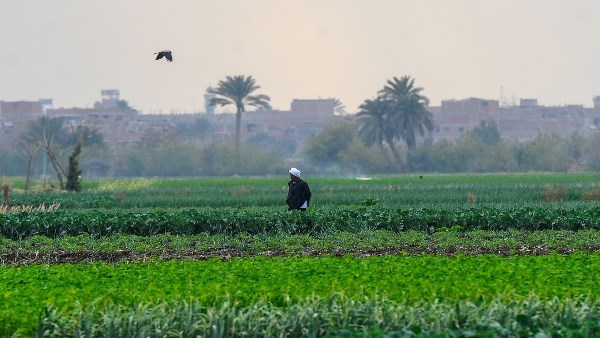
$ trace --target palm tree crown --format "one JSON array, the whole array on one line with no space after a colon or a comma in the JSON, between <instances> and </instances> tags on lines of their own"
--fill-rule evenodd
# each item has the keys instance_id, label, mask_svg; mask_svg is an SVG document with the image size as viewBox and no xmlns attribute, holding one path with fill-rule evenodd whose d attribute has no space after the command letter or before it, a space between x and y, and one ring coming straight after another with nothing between
<instances>
[{"instance_id":1,"label":"palm tree crown","mask_svg":"<svg viewBox=\"0 0 600 338\"><path fill-rule=\"evenodd\" d=\"M421 94L422 88L414 87L414 80L408 76L404 76L399 79L395 77L391 80L388 80L386 85L379 93L382 98L390 102L393 107L393 112L389 119L389 121L397 132L399 138L403 139L410 151L416 149L417 133L421 136L425 135L426 131L433 131L433 117L432 113L428 111L427 107L429 103L429 99Z\"/></svg>"},{"instance_id":2,"label":"palm tree crown","mask_svg":"<svg viewBox=\"0 0 600 338\"><path fill-rule=\"evenodd\" d=\"M270 108L270 97L266 95L250 95L256 90L261 87L256 84L256 80L251 76L238 75L234 76L227 76L225 80L220 80L216 89L212 89L209 91L217 96L211 100L211 105L216 105L225 106L231 104L236 106L236 120L235 139L236 145L239 145L241 129L241 114L246 111L246 106L251 106L259 108Z\"/></svg>"},{"instance_id":3,"label":"palm tree crown","mask_svg":"<svg viewBox=\"0 0 600 338\"><path fill-rule=\"evenodd\" d=\"M383 89L378 92L378 96L374 99L369 99L364 101L357 116L360 122L359 134L367 146L378 144L382 146L387 143L395 158L399 161L399 155L394 145L396 140L403 140L410 152L416 148L417 134L423 136L425 132L433 130L433 116L427 109L429 99L421 94L422 88L414 87L414 80L407 75L399 79L395 77L387 82Z\"/></svg>"},{"instance_id":4,"label":"palm tree crown","mask_svg":"<svg viewBox=\"0 0 600 338\"><path fill-rule=\"evenodd\" d=\"M388 145L397 161L399 157L394 145L395 134L387 120L390 115L391 107L389 103L380 97L377 98L364 100L364 103L359 106L360 111L356 115L360 122L358 132L359 136L367 146L370 146L376 144L382 147L384 143Z\"/></svg>"},{"instance_id":5,"label":"palm tree crown","mask_svg":"<svg viewBox=\"0 0 600 338\"><path fill-rule=\"evenodd\" d=\"M346 107L339 98L332 98L334 106L334 113L336 113L339 115L347 115Z\"/></svg>"}]
</instances>

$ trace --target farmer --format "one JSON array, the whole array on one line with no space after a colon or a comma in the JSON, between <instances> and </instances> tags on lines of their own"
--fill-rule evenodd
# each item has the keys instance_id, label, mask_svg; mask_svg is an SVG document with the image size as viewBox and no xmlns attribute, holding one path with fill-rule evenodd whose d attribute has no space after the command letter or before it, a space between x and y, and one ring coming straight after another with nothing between
<instances>
[{"instance_id":1,"label":"farmer","mask_svg":"<svg viewBox=\"0 0 600 338\"><path fill-rule=\"evenodd\" d=\"M308 183L300 179L301 171L296 168L291 168L289 171L290 180L288 183L288 193L287 197L286 202L288 206L288 211L295 210L305 211L309 205L310 200L311 196L311 192Z\"/></svg>"}]
</instances>

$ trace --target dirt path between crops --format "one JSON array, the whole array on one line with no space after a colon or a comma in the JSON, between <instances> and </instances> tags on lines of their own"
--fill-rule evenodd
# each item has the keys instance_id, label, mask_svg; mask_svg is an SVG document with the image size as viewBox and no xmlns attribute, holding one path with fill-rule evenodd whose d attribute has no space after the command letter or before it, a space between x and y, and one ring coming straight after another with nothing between
<instances>
[{"instance_id":1,"label":"dirt path between crops","mask_svg":"<svg viewBox=\"0 0 600 338\"><path fill-rule=\"evenodd\" d=\"M188 251L165 251L161 253L144 253L125 250L120 250L112 252L88 250L75 252L59 251L43 253L29 253L17 252L0 254L0 265L11 266L38 264L54 264L96 262L118 263L137 262L142 262L150 260L168 260L181 259L204 260L217 258L224 261L229 259L262 256L269 257L302 256L315 257L327 255L338 256L352 255L356 257L364 257L388 255L437 255L452 256L457 254L470 255L479 255L494 254L504 256L527 255L546 255L551 253L562 254L571 254L577 252L600 252L600 246L591 246L576 248L556 248L544 246L491 248L467 246L444 247L401 246L394 247L363 249L315 250L294 251L276 250L269 250L261 252L247 252L229 248Z\"/></svg>"}]
</instances>

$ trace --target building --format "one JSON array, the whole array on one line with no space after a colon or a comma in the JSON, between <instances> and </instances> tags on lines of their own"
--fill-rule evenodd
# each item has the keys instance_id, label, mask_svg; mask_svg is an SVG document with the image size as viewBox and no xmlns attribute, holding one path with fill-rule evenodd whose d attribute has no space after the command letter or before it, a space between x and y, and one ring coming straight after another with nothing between
<instances>
[{"instance_id":1,"label":"building","mask_svg":"<svg viewBox=\"0 0 600 338\"><path fill-rule=\"evenodd\" d=\"M15 139L25 127L28 122L36 118L43 116L44 112L44 106L43 102L37 101L16 101L10 102L4 101L0 101L0 144L7 148L15 146Z\"/></svg>"},{"instance_id":2,"label":"building","mask_svg":"<svg viewBox=\"0 0 600 338\"><path fill-rule=\"evenodd\" d=\"M235 113L217 113L209 101L215 97L209 86L204 96L206 112L187 114L143 114L129 107L126 101L122 100L117 89L101 90L101 100L95 103L92 108L52 108L52 99L33 101L0 102L0 143L5 148L15 147L14 140L29 122L43 116L65 118L66 127L89 126L100 130L108 147L139 143L147 136L162 134L186 139L211 140L233 140L235 135ZM495 122L503 140L529 141L541 133L554 133L562 137L568 137L574 132L586 135L600 131L600 96L595 96L593 108L586 108L582 105L548 106L539 105L536 99L521 99L518 105L501 106L498 100L471 98L459 100L444 100L439 107L429 107L434 119L434 129L431 134L434 141L455 140L464 133L475 128L484 120ZM347 118L335 114L336 99L293 99L288 110L262 109L243 112L241 123L241 139L267 137L277 142L294 142L299 150L307 139L332 124Z\"/></svg>"},{"instance_id":3,"label":"building","mask_svg":"<svg viewBox=\"0 0 600 338\"><path fill-rule=\"evenodd\" d=\"M500 106L499 101L474 98L459 100L450 100L442 101L440 107L430 107L434 119L435 125L432 135L434 141L445 140L455 140L463 133L473 129L484 120L493 120L498 127L502 139L521 142L531 140L541 133L553 133L563 137L568 137L576 132L584 136L600 130L600 97L594 97L594 108L586 108L582 105L548 106L541 106L536 99L521 99L519 105L505 106Z\"/></svg>"},{"instance_id":4,"label":"building","mask_svg":"<svg viewBox=\"0 0 600 338\"><path fill-rule=\"evenodd\" d=\"M115 89L101 90L101 101L96 102L92 108L46 108L43 102L2 102L0 114L4 134L13 133L13 130L22 130L27 123L43 116L65 118L65 127L72 128L83 126L97 128L104 137L105 143L110 147L142 142L145 136L166 133L173 136L180 136L198 125L206 127L206 130L189 133L188 139L195 138L206 140L233 140L235 136L235 113L216 113L209 102L214 96L208 88L205 96L207 112L201 112L190 114L141 114L128 106L127 102L120 99L119 91ZM300 147L308 137L319 132L328 125L340 119L334 112L335 103L333 99L294 99L289 110L260 109L255 111L247 111L242 115L241 140L259 136L266 136L276 141L293 141ZM199 137L201 132L205 132L207 137Z\"/></svg>"},{"instance_id":5,"label":"building","mask_svg":"<svg viewBox=\"0 0 600 338\"><path fill-rule=\"evenodd\" d=\"M135 110L129 107L126 101L120 99L118 90L115 89L101 90L101 101L95 102L93 108L68 108L46 109L46 115L49 117L60 117L65 118L65 124L69 127L75 128L79 126L85 126L93 128L97 128L104 137L105 142L110 146L114 146L120 143L134 143L140 140L139 134L144 130L145 126L140 126L137 121L140 114Z\"/></svg>"}]
</instances>

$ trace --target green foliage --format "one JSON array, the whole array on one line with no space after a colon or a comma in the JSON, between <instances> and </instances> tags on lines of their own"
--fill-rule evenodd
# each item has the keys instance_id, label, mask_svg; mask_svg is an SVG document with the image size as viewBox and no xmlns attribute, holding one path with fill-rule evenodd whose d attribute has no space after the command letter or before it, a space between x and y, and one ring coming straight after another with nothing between
<instances>
[{"instance_id":1,"label":"green foliage","mask_svg":"<svg viewBox=\"0 0 600 338\"><path fill-rule=\"evenodd\" d=\"M585 138L577 133L566 138L562 138L554 134L541 133L530 141L519 143L497 140L488 129L494 129L486 124L475 129L464 133L454 141L442 140L435 142L422 144L409 154L408 159L410 160L408 168L413 171L457 173L464 172L525 172L529 171L560 172L588 170L592 171L600 169L596 147L597 139L593 134ZM349 168L353 164L344 164ZM398 172L400 168L395 168L394 172ZM361 164L358 160L354 163Z\"/></svg>"},{"instance_id":2,"label":"green foliage","mask_svg":"<svg viewBox=\"0 0 600 338\"><path fill-rule=\"evenodd\" d=\"M305 150L306 158L315 164L330 165L333 163L339 163L341 156L357 138L356 125L352 122L342 122L326 128L319 134L308 139L305 146Z\"/></svg>"},{"instance_id":3,"label":"green foliage","mask_svg":"<svg viewBox=\"0 0 600 338\"><path fill-rule=\"evenodd\" d=\"M414 151L417 145L417 139L433 129L433 121L432 114L426 108L429 102L428 98L421 94L422 88L414 87L414 80L409 76L404 76L400 78L395 77L387 81L385 85L378 93L376 98L367 100L359 107L360 111L357 115L360 122L359 134L368 146L375 144L382 146L386 144L392 152L396 161L400 162L400 157L395 147L395 142L399 140L404 141L409 151Z\"/></svg>"},{"instance_id":4,"label":"green foliage","mask_svg":"<svg viewBox=\"0 0 600 338\"><path fill-rule=\"evenodd\" d=\"M477 206L505 207L510 206L557 207L556 202L548 202L543 193L549 184L564 186L565 192L560 207L575 207L593 202L584 192L593 191L600 183L596 174L591 173L574 175L568 174L464 175L420 175L356 177L313 177L310 172L307 176L314 192L313 207L328 207L358 205L367 198L377 196L382 207L395 208L421 208L425 207L447 209L462 207L468 204L467 195L472 194L477 197ZM238 177L216 178L85 180L82 192L76 196L57 192L23 193L15 189L11 197L14 205L60 204L60 210L96 208L127 209L152 208L239 207L266 207L279 209L283 207L287 186L287 168L272 169L281 175L270 177ZM11 179L13 188L22 187L24 183ZM248 170L253 167L252 162L248 162Z\"/></svg>"},{"instance_id":5,"label":"green foliage","mask_svg":"<svg viewBox=\"0 0 600 338\"><path fill-rule=\"evenodd\" d=\"M84 213L59 211L49 212L19 212L0 214L0 235L12 239L21 239L37 235L47 236L52 238L85 234L100 237L112 234L128 234L146 236L168 233L185 235L206 233L211 234L272 234L281 231L291 234L316 234L335 231L359 232L365 230L378 230L401 231L411 230L424 231L441 228L450 228L457 225L469 230L501 230L516 229L532 231L537 230L572 230L600 229L600 206L588 206L568 209L562 208L512 207L508 208L476 207L469 207L447 210L424 208L391 209L385 208L345 208L327 209L321 208L299 215L281 210L272 210L261 208L181 209L169 211L161 210L128 212L92 210ZM373 199L365 203L373 204Z\"/></svg>"},{"instance_id":6,"label":"green foliage","mask_svg":"<svg viewBox=\"0 0 600 338\"><path fill-rule=\"evenodd\" d=\"M78 141L75 145L72 153L69 157L69 163L67 171L67 177L66 190L78 192L81 191L81 171L79 163L80 155L82 148L82 142Z\"/></svg>"},{"instance_id":7,"label":"green foliage","mask_svg":"<svg viewBox=\"0 0 600 338\"><path fill-rule=\"evenodd\" d=\"M456 225L450 228L439 228L433 233L411 230L400 232L384 230L363 230L355 232L341 231L334 231L315 234L291 234L281 231L271 234L250 234L244 232L232 235L220 234L176 235L169 233L150 236L143 236L120 234L110 235L100 238L86 234L53 238L38 235L16 240L0 238L0 254L9 256L16 253L45 255L57 252L68 252L73 253L87 251L110 253L125 251L153 256L159 256L167 252L178 252L184 254L197 250L205 250L216 254L223 249L231 249L241 254L256 255L270 250L287 255L303 254L307 252L327 250L334 251L370 250L374 248L394 248L408 254L420 254L424 252L451 252L459 250L465 254L479 254L487 252L525 254L532 248L537 248L541 252L585 252L600 247L600 231L594 230L571 231L553 230L528 231L524 230L475 230L469 231L460 226Z\"/></svg>"},{"instance_id":8,"label":"green foliage","mask_svg":"<svg viewBox=\"0 0 600 338\"><path fill-rule=\"evenodd\" d=\"M38 323L38 329L50 336L86 336L148 337L154 331L158 337L163 332L176 332L185 337L202 337L219 335L238 336L242 331L246 336L283 337L309 336L318 337L354 337L413 336L417 337L518 336L563 336L590 337L599 334L600 326L597 320L600 311L597 302L575 299L561 299L542 300L534 295L523 301L505 301L496 299L483 302L464 301L408 304L404 302L395 302L385 297L351 297L341 294L334 294L328 297L311 296L290 302L281 307L265 302L258 302L250 306L240 307L226 298L221 304L205 305L197 301L177 301L131 305L109 305L104 307L78 308L68 314L51 306L46 307Z\"/></svg>"},{"instance_id":9,"label":"green foliage","mask_svg":"<svg viewBox=\"0 0 600 338\"><path fill-rule=\"evenodd\" d=\"M526 166L531 170L536 170L552 172L557 171L565 172L567 163L561 160L560 152L562 139L558 135L554 134L540 133L526 146Z\"/></svg>"},{"instance_id":10,"label":"green foliage","mask_svg":"<svg viewBox=\"0 0 600 338\"><path fill-rule=\"evenodd\" d=\"M359 175L364 174L392 173L397 171L397 166L394 162L388 155L385 149L375 146L367 147L362 141L355 139L348 147L345 151L339 154L342 171L348 172Z\"/></svg>"},{"instance_id":11,"label":"green foliage","mask_svg":"<svg viewBox=\"0 0 600 338\"><path fill-rule=\"evenodd\" d=\"M554 304L556 310L561 309L573 326L587 322L585 309L591 310L589 316L598 315L597 301L600 297L600 280L591 272L600 269L600 255L575 255L525 256L504 258L496 256L456 257L422 256L389 256L358 259L351 256L310 258L304 257L267 258L259 257L245 259L194 261L154 261L132 264L108 264L100 263L44 266L39 265L0 269L0 327L2 336L19 329L32 330L41 310L51 304L51 309L41 313L40 324L61 320L61 313L73 313L78 309L111 308L111 304L121 304L127 307L139 304L153 304L186 299L222 309L228 303L240 309L267 303L277 308L296 306L306 312L316 308L301 300L312 297L327 298L340 293L349 296L357 306L356 300L383 297L395 303L404 304L404 310L379 313L390 318L390 324L411 312L409 308L429 308L443 304L454 305L456 312L449 312L437 321L420 323L444 323L443 318L452 318L459 321L455 328L490 317L492 310L503 319L498 307L489 307L488 304L513 304L515 311L503 315L522 324L516 328L536 330L541 323L550 328L561 324L552 319L551 312L542 315L543 304ZM116 320L114 328L124 329L123 315L114 316L107 312L103 313ZM582 299L584 304L577 306L572 302L566 307L559 306L568 299ZM317 315L315 325L321 326L327 316ZM297 317L302 323L316 312L310 312L307 316ZM163 312L160 322L173 317ZM330 301L329 312L338 307ZM459 306L463 302L469 302L464 308ZM89 316L97 316L94 309ZM425 325L422 329L434 329Z\"/></svg>"},{"instance_id":12,"label":"green foliage","mask_svg":"<svg viewBox=\"0 0 600 338\"><path fill-rule=\"evenodd\" d=\"M476 126L473 130L478 137L486 144L491 145L499 143L501 141L501 137L496 122L493 120L482 120L478 126Z\"/></svg>"},{"instance_id":13,"label":"green foliage","mask_svg":"<svg viewBox=\"0 0 600 338\"><path fill-rule=\"evenodd\" d=\"M383 89L379 91L379 97L390 103L391 108L390 115L387 122L392 124L392 128L395 132L393 137L404 141L409 151L415 150L417 143L417 137L424 136L426 132L431 132L433 129L433 114L427 110L429 99L421 93L423 89L414 85L414 79L409 76L403 76L399 79L395 77L387 82Z\"/></svg>"},{"instance_id":14,"label":"green foliage","mask_svg":"<svg viewBox=\"0 0 600 338\"><path fill-rule=\"evenodd\" d=\"M379 202L379 200L375 198L369 197L361 202L360 204L364 206L373 206L378 204Z\"/></svg>"},{"instance_id":15,"label":"green foliage","mask_svg":"<svg viewBox=\"0 0 600 338\"><path fill-rule=\"evenodd\" d=\"M587 162L588 170L600 171L600 147L597 145L600 144L600 133L592 133L585 141L583 150L585 151L583 155Z\"/></svg>"},{"instance_id":16,"label":"green foliage","mask_svg":"<svg viewBox=\"0 0 600 338\"><path fill-rule=\"evenodd\" d=\"M77 196L59 193L14 194L12 200L24 205L61 203L61 209L53 212L11 212L0 214L0 256L91 251L113 252L124 250L146 253L144 262L125 264L90 263L76 264L0 266L0 335L47 336L105 335L121 336L184 335L215 335L233 331L259 336L289 335L376 336L400 334L420 336L529 336L542 333L550 335L598 336L599 281L595 273L600 267L600 254L586 251L599 247L600 209L595 201L581 201L582 192L598 187L598 175L439 175L374 177L364 182L349 178L311 177L316 204L307 213L287 212L283 205L286 177L158 180L154 179L95 182ZM453 252L467 251L450 257L402 252L396 255L366 257L305 257L312 250L347 250L406 247ZM253 258L161 261L158 257L165 252L216 251L226 249L261 256ZM543 201L548 184L565 187L560 201ZM469 248L503 252L508 255L470 255ZM552 254L542 256L529 255L522 247L543 248ZM468 204L467 192L477 196L476 203ZM269 257L274 250L288 255L276 258ZM339 294L349 295L346 299L334 298Z\"/></svg>"},{"instance_id":17,"label":"green foliage","mask_svg":"<svg viewBox=\"0 0 600 338\"><path fill-rule=\"evenodd\" d=\"M204 117L200 117L190 122L181 122L176 125L177 133L178 137L184 139L199 139L203 140L207 139L212 136L214 132L213 127L208 119Z\"/></svg>"}]
</instances>

